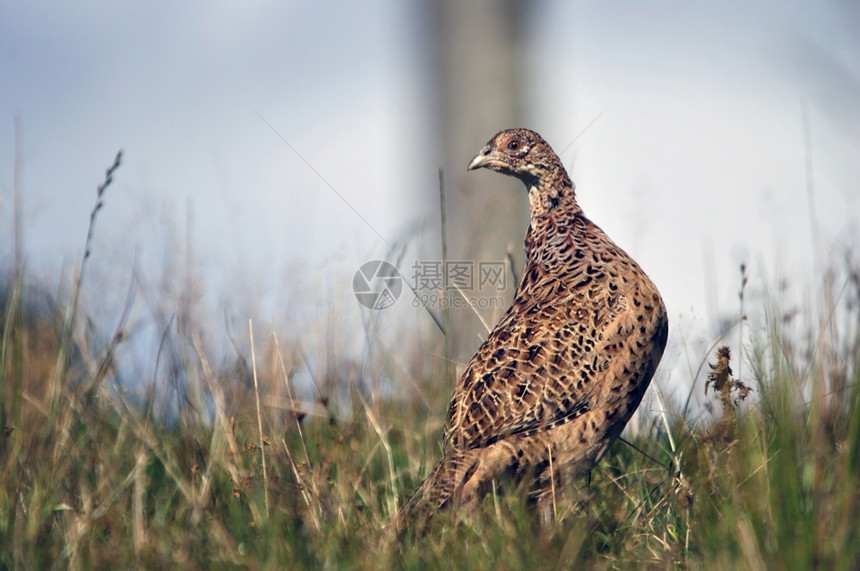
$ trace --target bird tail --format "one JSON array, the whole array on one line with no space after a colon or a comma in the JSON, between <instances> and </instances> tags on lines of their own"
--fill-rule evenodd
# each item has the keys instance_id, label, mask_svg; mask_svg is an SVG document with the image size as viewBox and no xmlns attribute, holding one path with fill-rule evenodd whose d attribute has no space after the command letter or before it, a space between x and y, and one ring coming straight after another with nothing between
<instances>
[{"instance_id":1,"label":"bird tail","mask_svg":"<svg viewBox=\"0 0 860 571\"><path fill-rule=\"evenodd\" d=\"M447 467L448 463L443 457L410 497L398 514L398 527L409 526L419 520L426 521L436 511L448 504L451 495L447 483L450 478Z\"/></svg>"},{"instance_id":2,"label":"bird tail","mask_svg":"<svg viewBox=\"0 0 860 571\"><path fill-rule=\"evenodd\" d=\"M420 527L428 522L435 513L450 507L454 507L464 510L469 510L477 504L486 492L484 484L485 476L480 456L471 451L445 457L439 461L430 473L412 495L397 515L398 528L411 527Z\"/></svg>"}]
</instances>

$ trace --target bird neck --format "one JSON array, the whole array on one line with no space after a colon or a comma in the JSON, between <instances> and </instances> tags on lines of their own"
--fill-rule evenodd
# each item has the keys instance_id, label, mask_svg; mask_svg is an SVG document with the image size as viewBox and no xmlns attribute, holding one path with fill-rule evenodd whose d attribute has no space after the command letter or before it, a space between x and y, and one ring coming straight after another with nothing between
<instances>
[{"instance_id":1,"label":"bird neck","mask_svg":"<svg viewBox=\"0 0 860 571\"><path fill-rule=\"evenodd\" d=\"M551 176L527 182L530 210L531 224L532 228L536 229L551 218L556 225L569 217L573 216L582 211L575 199L575 187L565 172L561 171L557 176Z\"/></svg>"}]
</instances>

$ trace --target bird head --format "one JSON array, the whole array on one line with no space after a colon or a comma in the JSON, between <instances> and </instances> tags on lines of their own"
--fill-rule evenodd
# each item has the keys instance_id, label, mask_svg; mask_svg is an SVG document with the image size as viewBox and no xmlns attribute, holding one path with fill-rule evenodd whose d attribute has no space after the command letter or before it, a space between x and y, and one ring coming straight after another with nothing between
<instances>
[{"instance_id":1,"label":"bird head","mask_svg":"<svg viewBox=\"0 0 860 571\"><path fill-rule=\"evenodd\" d=\"M573 184L559 157L539 134L528 129L517 128L502 131L495 135L470 163L467 170L485 168L520 179L528 190L533 227L538 219L557 209L560 204L566 204L565 212L576 212L581 211L575 201Z\"/></svg>"},{"instance_id":2,"label":"bird head","mask_svg":"<svg viewBox=\"0 0 860 571\"><path fill-rule=\"evenodd\" d=\"M495 135L469 164L468 170L474 170L480 168L485 168L521 179L529 186L559 168L564 169L557 156L545 140L537 133L528 129L516 128L502 131Z\"/></svg>"}]
</instances>

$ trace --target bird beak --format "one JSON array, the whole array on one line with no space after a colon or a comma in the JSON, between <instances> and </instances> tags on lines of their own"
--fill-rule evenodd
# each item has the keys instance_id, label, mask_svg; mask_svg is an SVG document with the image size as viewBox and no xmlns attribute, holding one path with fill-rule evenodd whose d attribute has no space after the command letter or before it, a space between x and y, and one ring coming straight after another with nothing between
<instances>
[{"instance_id":1,"label":"bird beak","mask_svg":"<svg viewBox=\"0 0 860 571\"><path fill-rule=\"evenodd\" d=\"M488 144L476 157L475 156L469 164L467 170L475 170L489 165L491 161L491 150Z\"/></svg>"}]
</instances>

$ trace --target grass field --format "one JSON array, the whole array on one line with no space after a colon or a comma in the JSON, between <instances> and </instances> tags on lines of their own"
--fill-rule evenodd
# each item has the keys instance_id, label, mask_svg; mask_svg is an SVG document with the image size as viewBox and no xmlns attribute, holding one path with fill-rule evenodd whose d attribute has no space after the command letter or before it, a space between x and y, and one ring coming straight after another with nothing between
<instances>
[{"instance_id":1,"label":"grass field","mask_svg":"<svg viewBox=\"0 0 860 571\"><path fill-rule=\"evenodd\" d=\"M618 441L579 489L576 503L558 505L554 524L542 528L515 494L489 497L478 514L462 518L453 512L440 515L425 535L396 537L386 525L439 456L439 438L450 384L443 371L421 380L427 401L413 402L384 397L364 387L349 368L333 372L327 386L338 389L312 403L293 401L291 364L304 359L300 348L267 340L227 371L212 365L223 356L207 355L192 324L183 324L170 354L179 402L175 418L165 421L156 395L130 398L115 381L117 347L126 341L120 332L102 348L87 348L79 338L77 296L88 260L84 261L67 303L39 308L29 303L27 280L13 270L2 309L0 427L0 569L85 568L434 568L453 565L465 568L699 568L852 569L860 567L860 278L849 260L837 274L845 280L822 280L818 301L809 301L806 318L793 320L762 300L761 322L749 327L742 381L753 391L745 398L713 351L698 357L715 365L707 399L714 404L712 415L666 404L660 414L649 415L629 445Z\"/></svg>"}]
</instances>

